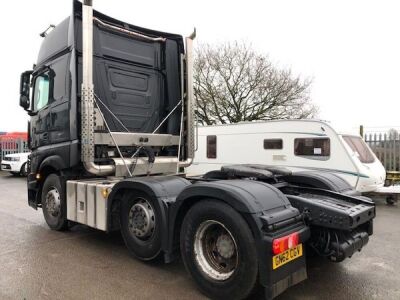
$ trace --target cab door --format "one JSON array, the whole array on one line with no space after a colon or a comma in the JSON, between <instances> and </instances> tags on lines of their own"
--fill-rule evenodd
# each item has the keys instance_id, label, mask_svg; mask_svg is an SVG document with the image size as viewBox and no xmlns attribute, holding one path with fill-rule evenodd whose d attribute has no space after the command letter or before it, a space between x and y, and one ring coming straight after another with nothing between
<instances>
[{"instance_id":1,"label":"cab door","mask_svg":"<svg viewBox=\"0 0 400 300\"><path fill-rule=\"evenodd\" d=\"M33 81L33 111L31 119L31 141L31 148L35 149L42 146L52 144L52 145L68 141L70 137L69 114L69 87L70 83L68 75L69 55L68 53L56 59L51 62L34 76Z\"/></svg>"}]
</instances>

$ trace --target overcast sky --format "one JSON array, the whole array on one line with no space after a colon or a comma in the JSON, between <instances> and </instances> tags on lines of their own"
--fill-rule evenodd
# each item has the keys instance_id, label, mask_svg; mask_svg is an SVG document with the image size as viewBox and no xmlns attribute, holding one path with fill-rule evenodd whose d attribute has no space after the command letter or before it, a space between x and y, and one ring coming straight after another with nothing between
<instances>
[{"instance_id":1,"label":"overcast sky","mask_svg":"<svg viewBox=\"0 0 400 300\"><path fill-rule=\"evenodd\" d=\"M320 108L319 118L330 121L339 130L355 130L361 123L368 127L400 126L400 75L400 1L333 0L329 1L314 0L236 1L230 0L176 1L94 0L94 8L117 19L143 27L187 35L196 27L198 35L197 42L215 43L233 40L250 42L258 51L269 54L270 58L280 66L292 68L295 73L313 78L312 99ZM50 24L56 24L69 15L72 7L72 0L21 0L3 2L0 23L2 43L0 48L1 60L0 85L1 90L0 131L26 131L26 113L18 106L19 92L19 77L21 72L31 68L36 59L41 40L38 34Z\"/></svg>"}]
</instances>

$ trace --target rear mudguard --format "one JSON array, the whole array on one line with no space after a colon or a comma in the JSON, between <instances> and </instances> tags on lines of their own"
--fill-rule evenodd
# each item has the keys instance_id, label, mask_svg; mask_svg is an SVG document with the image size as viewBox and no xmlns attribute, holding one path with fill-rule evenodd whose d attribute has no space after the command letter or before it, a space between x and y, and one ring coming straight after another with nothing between
<instances>
[{"instance_id":1,"label":"rear mudguard","mask_svg":"<svg viewBox=\"0 0 400 300\"><path fill-rule=\"evenodd\" d=\"M169 234L172 238L168 250L170 254L176 253L179 246L179 234L182 221L186 213L193 204L203 199L212 199L225 202L241 213L248 224L254 236L257 248L259 260L260 283L267 288L267 293L273 298L292 285L306 279L305 258L304 256L275 270L272 270L272 239L297 231L300 235L300 242L305 243L310 236L309 228L305 226L297 209L292 207L286 196L276 188L263 182L248 180L222 180L210 182L199 182L186 187L179 195L170 210L170 221Z\"/></svg>"}]
</instances>

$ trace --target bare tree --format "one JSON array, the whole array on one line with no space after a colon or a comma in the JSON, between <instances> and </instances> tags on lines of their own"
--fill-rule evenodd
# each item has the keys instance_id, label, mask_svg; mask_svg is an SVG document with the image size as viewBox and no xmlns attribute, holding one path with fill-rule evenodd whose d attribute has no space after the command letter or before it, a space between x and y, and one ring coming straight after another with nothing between
<instances>
[{"instance_id":1,"label":"bare tree","mask_svg":"<svg viewBox=\"0 0 400 300\"><path fill-rule=\"evenodd\" d=\"M216 46L202 45L197 49L194 67L194 93L197 104L197 113L200 123L209 125L221 123L234 123L242 121L265 120L296 118L307 118L315 116L317 109L311 102L309 95L310 79L302 80L299 76L294 76L290 70L277 68L271 62L267 56L257 53L248 45L235 42Z\"/></svg>"},{"instance_id":2,"label":"bare tree","mask_svg":"<svg viewBox=\"0 0 400 300\"><path fill-rule=\"evenodd\" d=\"M391 128L387 131L389 132L387 133L390 139L399 139L400 133L397 129L393 128Z\"/></svg>"}]
</instances>

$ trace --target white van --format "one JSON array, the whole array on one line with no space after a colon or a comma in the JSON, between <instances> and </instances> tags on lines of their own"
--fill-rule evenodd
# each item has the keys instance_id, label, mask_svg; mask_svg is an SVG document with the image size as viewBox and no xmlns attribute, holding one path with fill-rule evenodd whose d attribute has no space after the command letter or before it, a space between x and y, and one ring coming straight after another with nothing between
<instances>
[{"instance_id":1,"label":"white van","mask_svg":"<svg viewBox=\"0 0 400 300\"><path fill-rule=\"evenodd\" d=\"M384 186L386 174L383 165L360 136L348 134L338 134L328 123L318 120L279 120L273 121L255 122L198 127L198 145L193 165L186 169L188 174L193 175L203 174L209 171L220 169L222 165L245 164L259 164L279 166L284 166L293 171L315 170L328 171L343 178L358 191L363 193L374 192L386 193Z\"/></svg>"}]
</instances>

